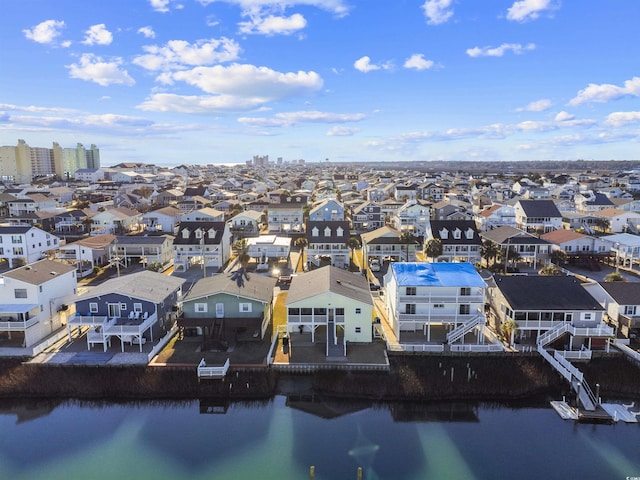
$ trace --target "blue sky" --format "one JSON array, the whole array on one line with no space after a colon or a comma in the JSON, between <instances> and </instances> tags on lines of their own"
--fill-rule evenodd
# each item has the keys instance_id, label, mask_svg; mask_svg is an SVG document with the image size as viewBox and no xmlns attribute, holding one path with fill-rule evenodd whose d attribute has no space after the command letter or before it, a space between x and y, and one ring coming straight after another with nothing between
<instances>
[{"instance_id":1,"label":"blue sky","mask_svg":"<svg viewBox=\"0 0 640 480\"><path fill-rule=\"evenodd\" d=\"M258 154L288 160L325 161L485 160L512 161L583 159L637 159L640 124L640 43L636 36L640 5L636 0L150 0L3 0L3 27L0 31L0 145L15 145L20 137L32 146L98 144L104 166L132 160L171 166L182 163L240 163Z\"/></svg>"}]
</instances>

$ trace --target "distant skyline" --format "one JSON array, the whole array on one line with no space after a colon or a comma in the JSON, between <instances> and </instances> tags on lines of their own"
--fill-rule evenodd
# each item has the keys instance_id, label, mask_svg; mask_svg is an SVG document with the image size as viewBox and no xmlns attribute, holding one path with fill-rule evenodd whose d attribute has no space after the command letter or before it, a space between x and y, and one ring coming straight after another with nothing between
<instances>
[{"instance_id":1,"label":"distant skyline","mask_svg":"<svg viewBox=\"0 0 640 480\"><path fill-rule=\"evenodd\" d=\"M14 145L22 138L31 146L48 147L55 141L64 147L97 144L103 165L136 161L168 166L183 163L242 163L257 155L311 162L491 161L574 160L640 160L640 44L636 37L640 2L631 0L480 0L84 0L4 0L0 46L0 145Z\"/></svg>"}]
</instances>

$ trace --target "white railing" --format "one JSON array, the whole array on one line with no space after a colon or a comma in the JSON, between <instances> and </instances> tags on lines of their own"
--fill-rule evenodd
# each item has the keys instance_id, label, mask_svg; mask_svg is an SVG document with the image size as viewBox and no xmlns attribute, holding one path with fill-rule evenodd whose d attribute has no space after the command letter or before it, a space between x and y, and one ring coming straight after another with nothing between
<instances>
[{"instance_id":1,"label":"white railing","mask_svg":"<svg viewBox=\"0 0 640 480\"><path fill-rule=\"evenodd\" d=\"M461 345L451 345L450 348L452 352L499 352L504 351L504 347L500 344L465 344Z\"/></svg>"},{"instance_id":2,"label":"white railing","mask_svg":"<svg viewBox=\"0 0 640 480\"><path fill-rule=\"evenodd\" d=\"M76 315L69 318L67 322L69 326L100 326L106 323L108 319L106 316L86 316Z\"/></svg>"},{"instance_id":3,"label":"white railing","mask_svg":"<svg viewBox=\"0 0 640 480\"><path fill-rule=\"evenodd\" d=\"M469 295L465 296L461 295L433 295L433 296L421 294L411 295L402 294L398 296L400 302L418 304L445 303L454 303L456 304L461 303L470 304L475 303L484 304L484 295Z\"/></svg>"},{"instance_id":4,"label":"white railing","mask_svg":"<svg viewBox=\"0 0 640 480\"><path fill-rule=\"evenodd\" d=\"M614 341L613 344L615 348L616 348L628 356L637 361L640 362L640 353L637 351L622 343L623 342Z\"/></svg>"},{"instance_id":5,"label":"white railing","mask_svg":"<svg viewBox=\"0 0 640 480\"><path fill-rule=\"evenodd\" d=\"M574 378L581 382L585 381L584 380L584 376L582 372L573 365L561 354L556 350L553 355L554 359L559 362L560 365L568 371L569 371Z\"/></svg>"},{"instance_id":6,"label":"white railing","mask_svg":"<svg viewBox=\"0 0 640 480\"><path fill-rule=\"evenodd\" d=\"M562 320L553 321L545 320L516 320L519 330L549 330L554 328L559 325L563 324L565 322Z\"/></svg>"},{"instance_id":7,"label":"white railing","mask_svg":"<svg viewBox=\"0 0 640 480\"><path fill-rule=\"evenodd\" d=\"M557 354L569 360L590 360L592 357L592 350L584 349L585 350L574 351L570 351L566 350L562 351L556 350L556 354Z\"/></svg>"},{"instance_id":8,"label":"white railing","mask_svg":"<svg viewBox=\"0 0 640 480\"><path fill-rule=\"evenodd\" d=\"M207 366L204 357L199 364L197 368L197 372L198 378L223 378L226 374L229 368L230 364L229 357L226 361L223 366Z\"/></svg>"},{"instance_id":9,"label":"white railing","mask_svg":"<svg viewBox=\"0 0 640 480\"><path fill-rule=\"evenodd\" d=\"M20 331L25 330L30 327L38 323L38 318L33 318L25 321L12 320L10 321L4 321L0 322L0 331Z\"/></svg>"},{"instance_id":10,"label":"white railing","mask_svg":"<svg viewBox=\"0 0 640 480\"><path fill-rule=\"evenodd\" d=\"M594 337L608 337L613 336L614 332L613 327L608 326L604 325L599 325L598 327L586 328L582 328L570 326L568 331L569 331L571 335L577 336Z\"/></svg>"},{"instance_id":11,"label":"white railing","mask_svg":"<svg viewBox=\"0 0 640 480\"><path fill-rule=\"evenodd\" d=\"M113 336L116 335L125 335L138 336L143 334L149 328L156 323L157 319L156 313L154 313L144 320L140 324L128 325L120 325L116 324L116 319L114 319L105 326L105 334Z\"/></svg>"},{"instance_id":12,"label":"white railing","mask_svg":"<svg viewBox=\"0 0 640 480\"><path fill-rule=\"evenodd\" d=\"M542 356L548 362L568 381L571 382L573 377L570 371L566 369L551 355L540 345L538 347L538 351Z\"/></svg>"},{"instance_id":13,"label":"white railing","mask_svg":"<svg viewBox=\"0 0 640 480\"><path fill-rule=\"evenodd\" d=\"M568 331L569 327L569 323L563 323L559 324L552 329L539 336L537 342L538 346L543 347L548 344L555 340Z\"/></svg>"},{"instance_id":14,"label":"white railing","mask_svg":"<svg viewBox=\"0 0 640 480\"><path fill-rule=\"evenodd\" d=\"M484 315L477 315L475 318L460 325L446 335L447 341L450 344L458 340L463 337L468 333L478 326L484 324L485 320Z\"/></svg>"},{"instance_id":15,"label":"white railing","mask_svg":"<svg viewBox=\"0 0 640 480\"><path fill-rule=\"evenodd\" d=\"M402 344L402 343L389 349L394 351L417 352L444 352L444 345L416 344Z\"/></svg>"}]
</instances>

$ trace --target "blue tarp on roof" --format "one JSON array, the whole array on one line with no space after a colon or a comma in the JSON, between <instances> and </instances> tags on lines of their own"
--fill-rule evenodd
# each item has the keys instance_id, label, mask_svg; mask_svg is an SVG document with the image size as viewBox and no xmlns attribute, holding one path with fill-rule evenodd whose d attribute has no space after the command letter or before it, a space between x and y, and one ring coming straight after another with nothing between
<instances>
[{"instance_id":1,"label":"blue tarp on roof","mask_svg":"<svg viewBox=\"0 0 640 480\"><path fill-rule=\"evenodd\" d=\"M486 284L473 265L467 262L451 263L394 262L390 264L397 282L398 286L440 286L445 287L449 286L462 287L486 287Z\"/></svg>"}]
</instances>

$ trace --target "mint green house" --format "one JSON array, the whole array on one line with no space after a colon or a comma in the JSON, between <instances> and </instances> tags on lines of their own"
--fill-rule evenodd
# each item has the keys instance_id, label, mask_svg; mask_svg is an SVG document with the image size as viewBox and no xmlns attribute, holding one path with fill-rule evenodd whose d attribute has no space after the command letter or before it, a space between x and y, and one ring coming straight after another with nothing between
<instances>
[{"instance_id":1,"label":"mint green house","mask_svg":"<svg viewBox=\"0 0 640 480\"><path fill-rule=\"evenodd\" d=\"M270 323L273 309L272 304L276 279L253 273L238 271L227 273L223 273L200 279L183 299L183 315L178 321L179 326L201 335L208 339L222 340L228 342L238 340L262 340Z\"/></svg>"}]
</instances>

